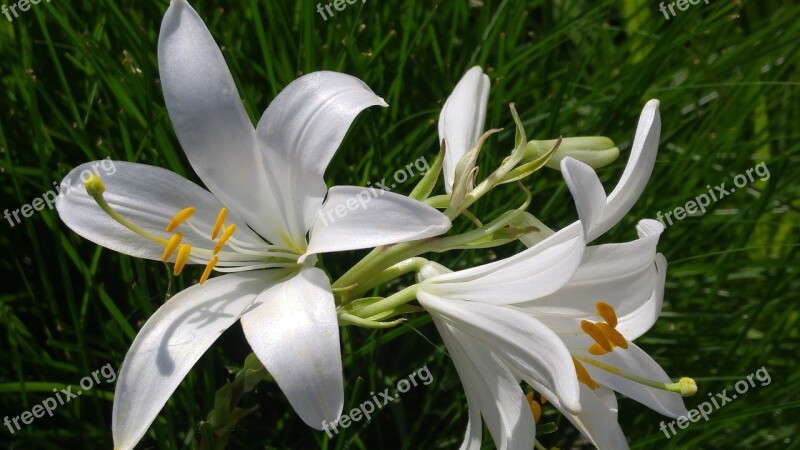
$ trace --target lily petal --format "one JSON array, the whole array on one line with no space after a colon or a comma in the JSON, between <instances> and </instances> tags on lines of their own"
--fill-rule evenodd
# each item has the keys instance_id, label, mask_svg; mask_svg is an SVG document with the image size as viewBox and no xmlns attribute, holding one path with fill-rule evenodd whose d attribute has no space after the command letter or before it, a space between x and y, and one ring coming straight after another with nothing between
<instances>
[{"instance_id":1,"label":"lily petal","mask_svg":"<svg viewBox=\"0 0 800 450\"><path fill-rule=\"evenodd\" d=\"M583 411L579 414L575 415L565 411L557 398L552 401L553 405L564 413L565 417L579 429L583 435L589 439L598 450L624 450L629 448L626 438L617 420L617 402L613 390L601 386L593 391L581 383L581 404Z\"/></svg>"},{"instance_id":2,"label":"lily petal","mask_svg":"<svg viewBox=\"0 0 800 450\"><path fill-rule=\"evenodd\" d=\"M446 191L450 194L454 183L456 166L461 157L474 146L483 132L490 85L489 78L478 65L468 70L458 83L444 105L438 122L439 140L446 142L446 151L443 165L444 179Z\"/></svg>"},{"instance_id":3,"label":"lily petal","mask_svg":"<svg viewBox=\"0 0 800 450\"><path fill-rule=\"evenodd\" d=\"M164 239L169 239L172 233L165 232L166 226L175 214L187 207L195 207L196 211L189 220L196 228L209 234L199 234L186 225L182 225L176 230L184 235L184 243L190 243L193 248L213 249L215 244L209 237L217 216L223 205L213 194L179 175L159 167L113 160L114 170L100 175L106 189L103 197L114 211L143 229ZM62 181L56 205L60 218L74 231L86 239L104 247L132 256L156 260L160 260L165 246L145 238L123 226L106 214L86 191L82 183L105 161L96 161L83 164L72 170ZM237 225L236 238L257 247L264 244L263 240L250 230L242 219L230 210L225 223Z\"/></svg>"},{"instance_id":4,"label":"lily petal","mask_svg":"<svg viewBox=\"0 0 800 450\"><path fill-rule=\"evenodd\" d=\"M467 396L470 418L462 449L480 449L481 437L481 417L483 417L498 449L513 449L528 450L533 447L535 438L535 423L517 379L482 342L461 331L434 315L433 320L452 358Z\"/></svg>"},{"instance_id":5,"label":"lily petal","mask_svg":"<svg viewBox=\"0 0 800 450\"><path fill-rule=\"evenodd\" d=\"M451 226L450 220L439 211L421 202L402 195L377 189L349 186L337 186L330 189L324 205L317 217L311 232L311 238L306 254L311 254L368 248L431 237L445 233Z\"/></svg>"},{"instance_id":6,"label":"lily petal","mask_svg":"<svg viewBox=\"0 0 800 450\"><path fill-rule=\"evenodd\" d=\"M337 316L329 281L324 272L317 268L306 268L292 277L275 285L258 296L251 311L245 314L241 320L245 335L256 355L275 380L295 410L305 423L321 431L325 422L334 423L342 412L344 400L342 367Z\"/></svg>"},{"instance_id":7,"label":"lily petal","mask_svg":"<svg viewBox=\"0 0 800 450\"><path fill-rule=\"evenodd\" d=\"M576 413L580 411L579 388L571 355L559 337L540 321L530 316L523 314L516 308L443 298L427 292L421 287L417 294L418 302L433 315L438 315L454 327L485 343L497 355L559 396L569 410Z\"/></svg>"},{"instance_id":8,"label":"lily petal","mask_svg":"<svg viewBox=\"0 0 800 450\"><path fill-rule=\"evenodd\" d=\"M203 285L195 285L177 294L169 300L150 317L137 336L127 354L119 373L113 404L112 430L115 448L119 450L132 449L142 437L163 406L194 364L228 327L234 324L259 293L274 283L281 274L277 271L254 271L238 274L230 274L212 279Z\"/></svg>"},{"instance_id":9,"label":"lily petal","mask_svg":"<svg viewBox=\"0 0 800 450\"><path fill-rule=\"evenodd\" d=\"M667 264L666 258L661 254L657 254L655 258L655 263L658 276L651 298L635 310L625 314L619 317L617 329L627 340L631 341L638 338L651 328L658 318L662 310L666 276Z\"/></svg>"},{"instance_id":10,"label":"lily petal","mask_svg":"<svg viewBox=\"0 0 800 450\"><path fill-rule=\"evenodd\" d=\"M185 0L172 0L163 20L159 36L158 51L160 79L167 108L179 141L195 171L205 184L223 203L243 217L256 231L275 243L278 224L270 219L279 215L273 192L269 189L261 156L256 143L255 129L244 108L237 89L221 52L202 20Z\"/></svg>"},{"instance_id":11,"label":"lily petal","mask_svg":"<svg viewBox=\"0 0 800 450\"><path fill-rule=\"evenodd\" d=\"M661 129L661 121L658 100L649 100L642 110L627 165L615 189L609 194L603 222L599 225L597 231L598 236L604 233L619 221L631 209L642 193L651 175L656 159Z\"/></svg>"},{"instance_id":12,"label":"lily petal","mask_svg":"<svg viewBox=\"0 0 800 450\"><path fill-rule=\"evenodd\" d=\"M294 242L302 242L316 218L327 190L323 177L326 168L342 141L352 122L361 111L370 106L388 106L383 99L377 96L364 82L353 76L335 72L321 71L305 75L290 83L273 101L263 115L257 127L257 133L263 156L276 187L280 190L285 227Z\"/></svg>"},{"instance_id":13,"label":"lily petal","mask_svg":"<svg viewBox=\"0 0 800 450\"><path fill-rule=\"evenodd\" d=\"M570 332L576 327L576 320L598 320L595 303L601 301L611 305L619 316L630 314L639 309L649 302L657 285L657 272L653 263L659 236L663 229L663 225L656 221L646 219L638 223L639 239L630 242L607 244L587 247L580 265L570 281L557 292L532 301L518 304L517 306L537 315L556 330L564 330L565 325ZM558 324L565 319L568 323Z\"/></svg>"},{"instance_id":14,"label":"lily petal","mask_svg":"<svg viewBox=\"0 0 800 450\"><path fill-rule=\"evenodd\" d=\"M424 282L426 290L439 296L492 304L510 304L527 301L556 292L570 280L581 261L585 245L581 235L562 240L569 234L560 232L537 245L506 259L464 270L432 277Z\"/></svg>"},{"instance_id":15,"label":"lily petal","mask_svg":"<svg viewBox=\"0 0 800 450\"><path fill-rule=\"evenodd\" d=\"M674 418L687 414L683 399L679 394L649 387L597 368L589 364L584 364L593 379L599 383L606 386L643 404L660 413ZM629 347L625 349L616 349L612 352L600 356L590 355L584 351L584 356L596 359L626 372L659 382L672 383L671 379L656 361L651 358L648 354L634 343L629 343Z\"/></svg>"}]
</instances>

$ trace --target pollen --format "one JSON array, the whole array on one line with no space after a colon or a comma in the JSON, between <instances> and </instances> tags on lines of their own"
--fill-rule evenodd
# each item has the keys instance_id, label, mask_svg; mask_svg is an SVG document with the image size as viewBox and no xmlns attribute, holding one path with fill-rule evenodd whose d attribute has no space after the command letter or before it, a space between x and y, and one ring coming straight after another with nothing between
<instances>
[{"instance_id":1,"label":"pollen","mask_svg":"<svg viewBox=\"0 0 800 450\"><path fill-rule=\"evenodd\" d=\"M598 326L598 324L593 323L586 320L581 320L581 329L587 334L594 339L598 346L599 345L606 352L610 352L614 349L610 341Z\"/></svg>"},{"instance_id":2,"label":"pollen","mask_svg":"<svg viewBox=\"0 0 800 450\"><path fill-rule=\"evenodd\" d=\"M166 232L171 232L175 230L180 224L193 215L195 211L195 207L189 207L182 210L175 215L169 223L166 228Z\"/></svg>"},{"instance_id":3,"label":"pollen","mask_svg":"<svg viewBox=\"0 0 800 450\"><path fill-rule=\"evenodd\" d=\"M188 244L181 245L177 255L173 271L173 275L178 276L183 269L186 263L191 252L191 246L192 245Z\"/></svg>"},{"instance_id":4,"label":"pollen","mask_svg":"<svg viewBox=\"0 0 800 450\"><path fill-rule=\"evenodd\" d=\"M599 316L602 317L607 324L612 327L616 327L618 322L616 314L612 306L606 303L601 301L596 303L596 308Z\"/></svg>"},{"instance_id":5,"label":"pollen","mask_svg":"<svg viewBox=\"0 0 800 450\"><path fill-rule=\"evenodd\" d=\"M169 240L165 248L164 252L162 256L162 262L166 262L173 254L177 249L181 242L183 237L181 233L175 233Z\"/></svg>"},{"instance_id":6,"label":"pollen","mask_svg":"<svg viewBox=\"0 0 800 450\"><path fill-rule=\"evenodd\" d=\"M542 413L542 409L540 403L537 402L534 397L535 393L536 392L532 391L526 394L526 399L531 409L532 414L534 418L535 423L539 423ZM546 401L542 396L542 406Z\"/></svg>"},{"instance_id":7,"label":"pollen","mask_svg":"<svg viewBox=\"0 0 800 450\"><path fill-rule=\"evenodd\" d=\"M598 315L603 318L604 322L592 322L585 320L581 320L581 329L593 339L596 343L591 345L588 349L589 353L593 355L603 355L612 351L617 347L627 349L629 345L625 337L615 328L618 324L618 319L615 311L613 307L607 303L600 301L595 304Z\"/></svg>"},{"instance_id":8,"label":"pollen","mask_svg":"<svg viewBox=\"0 0 800 450\"><path fill-rule=\"evenodd\" d=\"M233 234L236 230L236 224L231 224L226 228L215 247L213 251L215 255L219 253L227 241Z\"/></svg>"},{"instance_id":9,"label":"pollen","mask_svg":"<svg viewBox=\"0 0 800 450\"><path fill-rule=\"evenodd\" d=\"M215 240L217 237L224 224L225 219L227 214L227 208L222 208L219 213L217 217L216 221L211 234L211 240Z\"/></svg>"},{"instance_id":10,"label":"pollen","mask_svg":"<svg viewBox=\"0 0 800 450\"><path fill-rule=\"evenodd\" d=\"M622 334L614 328L608 324L604 323L598 323L594 325L596 325L610 342L611 342L613 346L620 347L624 349L628 349L628 343Z\"/></svg>"},{"instance_id":11,"label":"pollen","mask_svg":"<svg viewBox=\"0 0 800 450\"><path fill-rule=\"evenodd\" d=\"M573 357L572 359L576 370L578 381L584 384L591 389L594 390L600 387L600 386L596 381L592 379L588 372L585 368L578 360Z\"/></svg>"},{"instance_id":12,"label":"pollen","mask_svg":"<svg viewBox=\"0 0 800 450\"><path fill-rule=\"evenodd\" d=\"M209 277L211 272L219 260L219 258L215 256L209 262L205 268L203 273L200 279L199 284L202 284L206 282Z\"/></svg>"}]
</instances>

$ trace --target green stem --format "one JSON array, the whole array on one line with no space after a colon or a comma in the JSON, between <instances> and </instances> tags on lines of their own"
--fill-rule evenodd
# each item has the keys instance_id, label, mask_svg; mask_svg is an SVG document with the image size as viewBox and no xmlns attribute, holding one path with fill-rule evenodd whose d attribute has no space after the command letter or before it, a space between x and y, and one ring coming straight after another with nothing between
<instances>
[{"instance_id":1,"label":"green stem","mask_svg":"<svg viewBox=\"0 0 800 450\"><path fill-rule=\"evenodd\" d=\"M388 282L408 273L420 271L424 265L428 263L427 259L420 257L412 257L398 263L385 270L375 277L367 281L351 291L349 296L353 298L362 297L364 293L369 291Z\"/></svg>"},{"instance_id":2,"label":"green stem","mask_svg":"<svg viewBox=\"0 0 800 450\"><path fill-rule=\"evenodd\" d=\"M417 291L419 286L415 284L377 302L353 312L353 314L363 318L368 318L379 314L385 311L395 309L415 299Z\"/></svg>"}]
</instances>

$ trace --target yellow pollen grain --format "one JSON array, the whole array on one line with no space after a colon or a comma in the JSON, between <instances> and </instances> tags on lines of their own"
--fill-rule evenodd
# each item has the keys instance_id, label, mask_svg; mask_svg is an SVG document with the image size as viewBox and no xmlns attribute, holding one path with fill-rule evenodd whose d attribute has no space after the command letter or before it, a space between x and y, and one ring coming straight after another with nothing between
<instances>
[{"instance_id":1,"label":"yellow pollen grain","mask_svg":"<svg viewBox=\"0 0 800 450\"><path fill-rule=\"evenodd\" d=\"M582 364L577 360L573 357L572 359L576 370L577 377L579 382L583 383L591 389L594 390L600 387L600 386L596 381L592 379L588 372Z\"/></svg>"},{"instance_id":2,"label":"yellow pollen grain","mask_svg":"<svg viewBox=\"0 0 800 450\"><path fill-rule=\"evenodd\" d=\"M599 344L595 343L590 346L588 350L590 354L598 356L607 354L609 352L601 347Z\"/></svg>"},{"instance_id":3,"label":"yellow pollen grain","mask_svg":"<svg viewBox=\"0 0 800 450\"><path fill-rule=\"evenodd\" d=\"M167 262L167 261L177 249L181 242L183 237L181 233L175 233L169 240L165 248L164 252L162 256L162 262Z\"/></svg>"},{"instance_id":4,"label":"yellow pollen grain","mask_svg":"<svg viewBox=\"0 0 800 450\"><path fill-rule=\"evenodd\" d=\"M612 345L626 349L628 348L628 343L622 334L614 328L605 323L597 323L595 325L612 344Z\"/></svg>"},{"instance_id":5,"label":"yellow pollen grain","mask_svg":"<svg viewBox=\"0 0 800 450\"><path fill-rule=\"evenodd\" d=\"M215 240L219 233L219 232L223 226L227 213L227 208L222 208L219 213L212 231L211 236L211 240Z\"/></svg>"},{"instance_id":6,"label":"yellow pollen grain","mask_svg":"<svg viewBox=\"0 0 800 450\"><path fill-rule=\"evenodd\" d=\"M166 232L171 232L177 228L180 224L194 214L196 208L192 207L189 207L182 210L175 215L169 223L166 228Z\"/></svg>"},{"instance_id":7,"label":"yellow pollen grain","mask_svg":"<svg viewBox=\"0 0 800 450\"><path fill-rule=\"evenodd\" d=\"M599 316L603 318L608 325L612 327L616 327L618 322L616 314L612 306L606 303L601 301L596 303L596 308Z\"/></svg>"},{"instance_id":8,"label":"yellow pollen grain","mask_svg":"<svg viewBox=\"0 0 800 450\"><path fill-rule=\"evenodd\" d=\"M535 401L531 401L529 404L534 418L535 423L539 423L542 413L542 409L540 405L540 404Z\"/></svg>"},{"instance_id":9,"label":"yellow pollen grain","mask_svg":"<svg viewBox=\"0 0 800 450\"><path fill-rule=\"evenodd\" d=\"M192 245L188 244L181 245L177 255L174 267L173 274L176 276L180 274L186 263L190 254Z\"/></svg>"},{"instance_id":10,"label":"yellow pollen grain","mask_svg":"<svg viewBox=\"0 0 800 450\"><path fill-rule=\"evenodd\" d=\"M205 283L210 275L211 272L217 263L218 263L219 259L218 257L213 257L209 262L205 268L203 273L200 279L199 284L201 284Z\"/></svg>"},{"instance_id":11,"label":"yellow pollen grain","mask_svg":"<svg viewBox=\"0 0 800 450\"><path fill-rule=\"evenodd\" d=\"M215 247L212 253L215 255L219 253L225 244L228 239L232 236L236 229L236 224L231 224L226 228Z\"/></svg>"},{"instance_id":12,"label":"yellow pollen grain","mask_svg":"<svg viewBox=\"0 0 800 450\"><path fill-rule=\"evenodd\" d=\"M586 320L581 320L581 329L587 334L594 339L597 344L601 347L608 352L612 351L613 347L604 333L599 329L597 324L590 322Z\"/></svg>"}]
</instances>

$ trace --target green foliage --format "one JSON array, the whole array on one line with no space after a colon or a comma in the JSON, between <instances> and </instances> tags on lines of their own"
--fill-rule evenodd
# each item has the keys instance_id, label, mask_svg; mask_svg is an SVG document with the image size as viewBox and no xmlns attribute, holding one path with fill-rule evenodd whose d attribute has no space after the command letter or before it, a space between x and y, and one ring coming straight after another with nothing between
<instances>
[{"instance_id":1,"label":"green foliage","mask_svg":"<svg viewBox=\"0 0 800 450\"><path fill-rule=\"evenodd\" d=\"M483 177L514 148L514 124L507 105L514 101L530 140L579 135L610 136L621 150L620 160L598 172L608 189L616 183L626 159L640 109L648 98L660 98L663 123L662 144L652 179L631 214L602 240L629 240L637 221L680 206L763 161L771 174L710 206L706 214L669 225L659 246L670 262L664 312L656 327L638 341L674 377L695 376L701 391L686 403L690 408L764 366L773 383L758 387L668 440L659 429L660 416L629 400L620 401L620 422L635 448L800 448L796 418L800 404L798 276L798 197L800 5L790 1L701 2L667 21L652 1L525 0L357 2L326 21L316 13L316 2L194 0L193 4L223 49L251 118L255 121L277 93L300 74L323 69L343 71L361 78L392 107L369 110L359 117L327 172L329 183L361 185L387 177L422 155L433 162L439 150L435 121L440 107L460 76L472 65L482 64L492 81L486 128L505 128L487 141L478 161ZM197 181L174 135L158 82L156 46L160 21L168 1L136 2L128 0L56 0L38 3L10 22L0 15L0 166L2 209L15 210L43 195L75 165L104 157L163 166ZM188 270L171 285L162 265L121 256L80 238L62 224L54 211L45 210L4 229L2 237L4 283L0 304L0 409L13 418L109 362L118 368L137 330L170 293L197 282L202 268ZM372 422L360 422L331 438L304 425L272 382L263 382L238 405L229 448L364 449L457 448L466 426L466 402L457 376L435 330L424 314L413 314L408 322L389 330L342 329L347 411L427 363L435 382L415 388L374 415ZM249 349L238 326L232 328L190 373L142 441L141 448L198 449L219 389L237 381L225 366L241 366ZM1 448L110 448L111 385L102 385L12 435L4 426ZM554 229L569 223L576 217L560 173L543 169L525 182L534 194L530 211ZM491 217L525 201L517 186L508 185L472 206L477 217ZM496 251L466 250L433 257L454 269L510 254L519 249L510 244ZM559 431L540 437L545 446L580 447L586 442L547 405L542 422L558 422ZM325 255L324 268L338 277L364 253ZM410 193L412 182L397 188ZM486 432L485 448L494 448Z\"/></svg>"}]
</instances>

